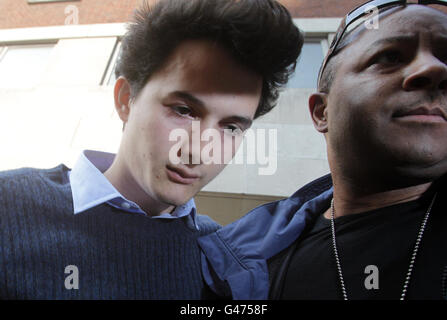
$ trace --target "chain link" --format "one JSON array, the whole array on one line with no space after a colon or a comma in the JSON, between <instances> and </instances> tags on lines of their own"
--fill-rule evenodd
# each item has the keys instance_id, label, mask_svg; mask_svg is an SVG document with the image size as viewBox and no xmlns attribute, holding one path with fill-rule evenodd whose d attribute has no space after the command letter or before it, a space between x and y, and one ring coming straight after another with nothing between
<instances>
[{"instance_id":1,"label":"chain link","mask_svg":"<svg viewBox=\"0 0 447 320\"><path fill-rule=\"evenodd\" d=\"M411 258L408 270L406 276L401 295L400 300L404 300L407 292L408 286L410 281L416 258L419 248L426 226L428 219L437 195L436 192L429 206L422 222ZM331 204L331 221L332 243L340 284L343 296L343 300L348 300L347 292L343 276L341 264L339 256L336 242L335 225L335 211L334 200L332 197Z\"/></svg>"}]
</instances>

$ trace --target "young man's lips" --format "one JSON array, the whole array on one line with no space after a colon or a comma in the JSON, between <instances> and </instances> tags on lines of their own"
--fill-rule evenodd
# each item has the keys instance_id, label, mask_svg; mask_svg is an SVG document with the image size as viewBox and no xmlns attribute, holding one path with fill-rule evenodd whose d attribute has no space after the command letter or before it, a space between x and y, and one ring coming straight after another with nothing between
<instances>
[{"instance_id":1,"label":"young man's lips","mask_svg":"<svg viewBox=\"0 0 447 320\"><path fill-rule=\"evenodd\" d=\"M169 179L173 182L183 184L191 184L198 180L200 177L197 175L189 172L184 169L170 166L167 166L167 174Z\"/></svg>"}]
</instances>

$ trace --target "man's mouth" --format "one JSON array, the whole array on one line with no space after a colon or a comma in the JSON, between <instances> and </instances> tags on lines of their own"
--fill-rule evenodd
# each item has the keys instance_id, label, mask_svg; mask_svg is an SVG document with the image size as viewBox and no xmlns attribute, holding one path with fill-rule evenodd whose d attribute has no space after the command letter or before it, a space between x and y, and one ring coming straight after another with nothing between
<instances>
[{"instance_id":1,"label":"man's mouth","mask_svg":"<svg viewBox=\"0 0 447 320\"><path fill-rule=\"evenodd\" d=\"M414 109L406 110L400 110L393 114L393 118L396 118L402 121L424 122L428 122L437 123L447 122L447 117L446 112L442 109L438 107L433 108L423 107L419 107Z\"/></svg>"},{"instance_id":2,"label":"man's mouth","mask_svg":"<svg viewBox=\"0 0 447 320\"><path fill-rule=\"evenodd\" d=\"M175 167L168 165L166 166L167 170L167 173L168 179L172 181L173 182L186 185L192 184L201 178L200 177L200 176L196 174L189 171L188 169L184 168Z\"/></svg>"}]
</instances>

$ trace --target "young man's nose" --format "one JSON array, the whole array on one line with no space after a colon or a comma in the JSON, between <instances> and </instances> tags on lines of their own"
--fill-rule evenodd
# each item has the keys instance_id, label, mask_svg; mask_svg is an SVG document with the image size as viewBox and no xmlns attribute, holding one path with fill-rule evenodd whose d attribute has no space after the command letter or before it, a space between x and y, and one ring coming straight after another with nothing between
<instances>
[{"instance_id":1,"label":"young man's nose","mask_svg":"<svg viewBox=\"0 0 447 320\"><path fill-rule=\"evenodd\" d=\"M409 69L409 73L403 83L403 88L406 90L417 90L421 89L432 90L446 90L447 86L447 66L445 61L442 61L431 53L427 52L421 52L408 67Z\"/></svg>"},{"instance_id":2,"label":"young man's nose","mask_svg":"<svg viewBox=\"0 0 447 320\"><path fill-rule=\"evenodd\" d=\"M193 132L189 131L188 137L182 140L182 144L180 149L178 150L177 155L181 160L181 164L192 167L198 165L202 163L202 160L200 154L201 149L200 140L198 141L192 136ZM200 138L200 132L198 136Z\"/></svg>"},{"instance_id":3,"label":"young man's nose","mask_svg":"<svg viewBox=\"0 0 447 320\"><path fill-rule=\"evenodd\" d=\"M203 136L203 132L210 129L216 131L216 135L220 135L219 131L216 124L210 121L201 120L192 122L189 132L188 131L189 140L183 139L183 147L178 151L178 155L182 160L184 165L192 166L202 164L204 160L202 156L202 151L205 145L212 143L219 143L214 138L210 138L209 141L202 141ZM216 145L215 148L216 148L220 145ZM212 147L212 151L214 150Z\"/></svg>"}]
</instances>

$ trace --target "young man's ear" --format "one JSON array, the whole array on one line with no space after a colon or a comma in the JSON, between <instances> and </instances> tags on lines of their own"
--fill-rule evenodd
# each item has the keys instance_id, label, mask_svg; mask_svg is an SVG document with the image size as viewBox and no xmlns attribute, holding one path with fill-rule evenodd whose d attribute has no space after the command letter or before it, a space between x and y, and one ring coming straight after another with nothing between
<instances>
[{"instance_id":1,"label":"young man's ear","mask_svg":"<svg viewBox=\"0 0 447 320\"><path fill-rule=\"evenodd\" d=\"M311 95L309 99L309 109L312 120L317 131L321 133L326 133L328 130L327 104L327 93L318 92Z\"/></svg>"},{"instance_id":2,"label":"young man's ear","mask_svg":"<svg viewBox=\"0 0 447 320\"><path fill-rule=\"evenodd\" d=\"M126 78L120 76L115 83L114 90L114 94L115 108L120 118L123 122L123 127L127 123L129 114L131 98L131 90L130 85Z\"/></svg>"}]
</instances>

